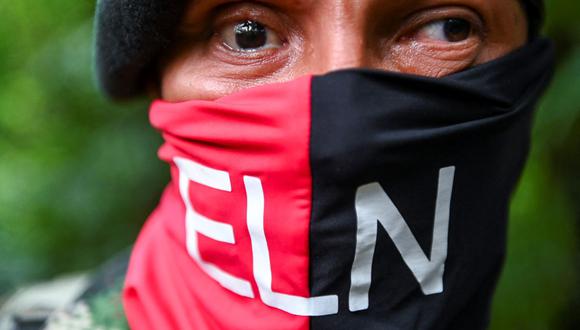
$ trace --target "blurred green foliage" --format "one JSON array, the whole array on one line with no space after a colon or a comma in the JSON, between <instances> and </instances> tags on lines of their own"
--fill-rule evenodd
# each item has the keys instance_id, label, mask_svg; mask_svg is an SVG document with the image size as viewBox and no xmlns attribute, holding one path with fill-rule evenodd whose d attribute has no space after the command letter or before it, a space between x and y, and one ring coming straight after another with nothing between
<instances>
[{"instance_id":1,"label":"blurred green foliage","mask_svg":"<svg viewBox=\"0 0 580 330\"><path fill-rule=\"evenodd\" d=\"M533 137L533 147L527 167L513 202L509 226L508 253L506 264L495 299L492 320L492 329L526 329L533 330L556 329L580 329L580 23L580 2L567 0L547 0L548 17L546 31L557 43L558 65L554 82L542 102L537 115Z\"/></svg>"},{"instance_id":2,"label":"blurred green foliage","mask_svg":"<svg viewBox=\"0 0 580 330\"><path fill-rule=\"evenodd\" d=\"M164 183L168 180L166 167L156 159L155 149L161 144L158 135L148 125L146 103L112 105L103 100L92 84L91 59L93 1L57 0L39 2L34 0L0 1L0 152L0 295L23 283L48 277L58 273L88 269L96 266L134 240L145 218L155 205ZM558 71L553 85L543 101L537 116L532 154L512 207L507 262L496 296L492 318L492 329L580 329L580 259L579 247L580 207L580 27L579 23L580 2L568 0L551 0L547 2L549 15L546 32L556 40L558 47Z\"/></svg>"},{"instance_id":3,"label":"blurred green foliage","mask_svg":"<svg viewBox=\"0 0 580 330\"><path fill-rule=\"evenodd\" d=\"M154 206L167 177L164 165L156 159L155 149L161 144L157 133L148 126L146 104L114 106L104 101L94 87L92 79L92 27L93 1L57 0L42 2L32 0L0 1L0 119L0 293L24 282L48 277L60 273L91 268L127 246L133 241L141 225Z\"/></svg>"}]
</instances>

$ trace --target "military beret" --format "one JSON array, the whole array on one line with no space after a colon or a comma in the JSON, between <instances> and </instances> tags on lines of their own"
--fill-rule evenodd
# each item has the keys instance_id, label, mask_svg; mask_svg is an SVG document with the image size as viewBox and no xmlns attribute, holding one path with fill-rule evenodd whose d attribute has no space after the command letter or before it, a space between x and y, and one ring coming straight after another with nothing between
<instances>
[{"instance_id":1,"label":"military beret","mask_svg":"<svg viewBox=\"0 0 580 330\"><path fill-rule=\"evenodd\" d=\"M98 83L103 92L110 98L116 100L125 100L140 96L145 93L148 82L155 77L155 64L161 54L170 46L186 8L188 0L97 0L95 26L95 67ZM530 36L536 37L543 22L544 12L543 0L521 0L528 15Z\"/></svg>"}]
</instances>

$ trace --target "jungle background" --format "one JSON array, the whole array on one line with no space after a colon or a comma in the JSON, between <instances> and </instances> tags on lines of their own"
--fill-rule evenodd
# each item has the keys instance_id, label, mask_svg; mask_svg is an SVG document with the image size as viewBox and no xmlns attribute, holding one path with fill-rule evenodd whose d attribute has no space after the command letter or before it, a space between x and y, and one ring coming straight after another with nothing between
<instances>
[{"instance_id":1,"label":"jungle background","mask_svg":"<svg viewBox=\"0 0 580 330\"><path fill-rule=\"evenodd\" d=\"M166 166L156 158L156 150L162 140L148 124L146 102L114 105L103 99L96 89L92 69L92 37L94 1L64 0L39 1L35 0L0 1L0 296L8 294L20 285L53 277L58 274L95 268L113 255L131 245L147 215L152 211L168 178ZM548 20L545 32L557 42L558 66L555 80L543 101L536 119L533 148L530 159L512 204L506 265L495 299L492 318L492 329L580 329L580 2L569 0L547 0Z\"/></svg>"}]
</instances>

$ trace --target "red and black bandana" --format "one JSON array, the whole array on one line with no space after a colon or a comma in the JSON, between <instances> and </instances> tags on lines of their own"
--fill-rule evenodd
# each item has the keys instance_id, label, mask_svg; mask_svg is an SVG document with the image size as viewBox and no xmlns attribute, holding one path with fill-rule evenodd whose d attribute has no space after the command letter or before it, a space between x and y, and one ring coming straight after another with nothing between
<instances>
[{"instance_id":1,"label":"red and black bandana","mask_svg":"<svg viewBox=\"0 0 580 330\"><path fill-rule=\"evenodd\" d=\"M440 79L369 70L343 70L320 76L303 77L292 82L256 87L213 101L190 101L181 103L153 102L150 115L153 126L162 132L165 142L158 155L171 166L172 180L139 237L132 256L124 294L125 307L131 327L135 329L481 329L487 325L490 300L504 257L508 202L527 156L533 108L552 75L553 51L548 41L537 40L524 48L498 60Z\"/></svg>"}]
</instances>

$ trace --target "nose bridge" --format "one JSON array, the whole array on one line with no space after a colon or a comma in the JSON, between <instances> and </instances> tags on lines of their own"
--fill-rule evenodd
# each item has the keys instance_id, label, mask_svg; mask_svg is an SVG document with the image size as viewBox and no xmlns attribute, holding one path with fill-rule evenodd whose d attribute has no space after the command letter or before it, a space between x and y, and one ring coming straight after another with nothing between
<instances>
[{"instance_id":1,"label":"nose bridge","mask_svg":"<svg viewBox=\"0 0 580 330\"><path fill-rule=\"evenodd\" d=\"M347 68L362 67L366 65L366 60L365 43L362 35L353 30L349 30L342 33L333 33L331 38L328 39L328 45L324 49L322 66L325 71L330 71Z\"/></svg>"},{"instance_id":2,"label":"nose bridge","mask_svg":"<svg viewBox=\"0 0 580 330\"><path fill-rule=\"evenodd\" d=\"M316 72L323 73L340 69L362 67L367 66L369 60L370 52L366 50L364 18L363 20L360 14L360 10L354 10L350 9L346 6L335 6L333 14L326 16L327 18L318 22L318 31L320 32L317 39L318 46L314 45L313 49L317 49L317 61L314 62Z\"/></svg>"}]
</instances>

